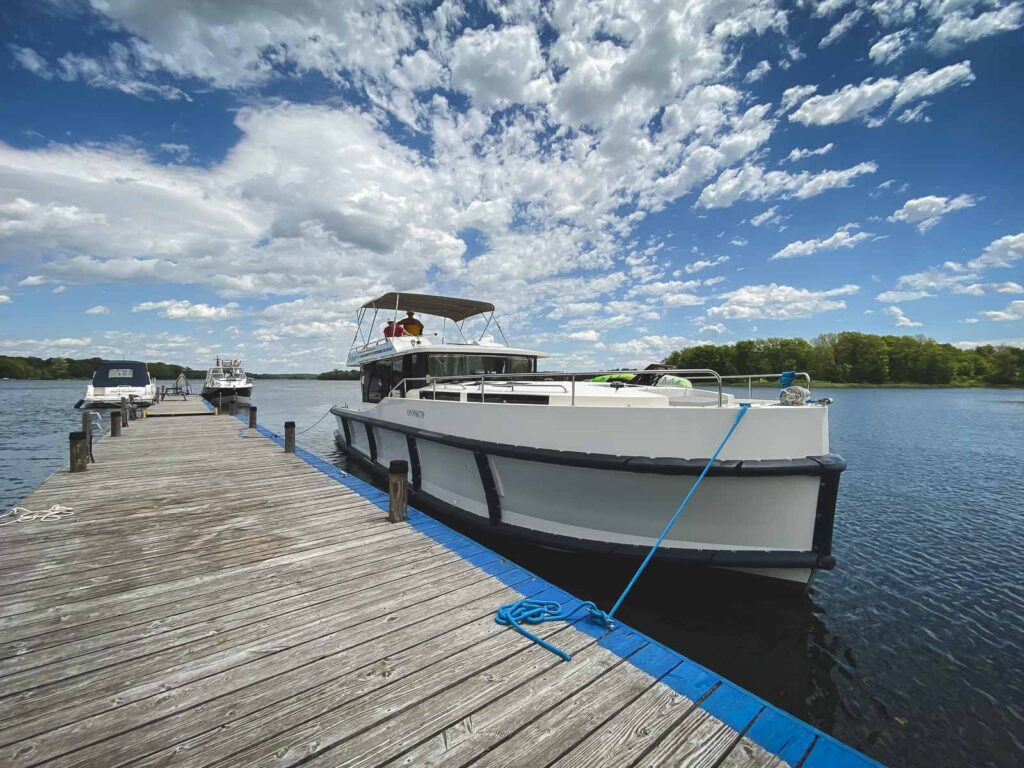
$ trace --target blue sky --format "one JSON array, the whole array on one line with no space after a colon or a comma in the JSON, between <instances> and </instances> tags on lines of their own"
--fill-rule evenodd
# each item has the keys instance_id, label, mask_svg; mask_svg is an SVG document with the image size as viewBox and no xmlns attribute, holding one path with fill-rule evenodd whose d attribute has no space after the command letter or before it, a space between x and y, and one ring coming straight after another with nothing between
<instances>
[{"instance_id":1,"label":"blue sky","mask_svg":"<svg viewBox=\"0 0 1024 768\"><path fill-rule=\"evenodd\" d=\"M392 288L493 300L512 341L553 351L558 367L647 363L683 345L853 329L879 333L921 333L952 343L1024 342L1024 147L1019 137L1024 118L1024 7L1019 0L843 0L782 4L768 0L458 3L391 4L318 0L154 3L137 0L12 2L0 10L0 354L138 356L201 365L218 350L242 355L254 371L321 370L343 364L357 305Z\"/></svg>"}]
</instances>

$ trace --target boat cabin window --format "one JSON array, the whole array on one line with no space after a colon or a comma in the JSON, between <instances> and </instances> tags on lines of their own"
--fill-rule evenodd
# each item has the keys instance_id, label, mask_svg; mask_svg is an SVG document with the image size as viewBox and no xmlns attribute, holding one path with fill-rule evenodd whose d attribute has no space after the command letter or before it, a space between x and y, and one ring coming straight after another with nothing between
<instances>
[{"instance_id":1,"label":"boat cabin window","mask_svg":"<svg viewBox=\"0 0 1024 768\"><path fill-rule=\"evenodd\" d=\"M425 377L462 376L467 377L484 374L511 374L536 372L536 358L522 355L482 355L445 353L429 354L419 353L399 356L388 360L362 365L361 380L364 402L378 402L389 394L404 379L412 379L408 383L408 390L426 386Z\"/></svg>"},{"instance_id":2,"label":"boat cabin window","mask_svg":"<svg viewBox=\"0 0 1024 768\"><path fill-rule=\"evenodd\" d=\"M433 377L458 376L467 376L487 374L501 374L530 373L535 371L536 358L524 356L502 355L438 354L427 355L427 374Z\"/></svg>"},{"instance_id":3,"label":"boat cabin window","mask_svg":"<svg viewBox=\"0 0 1024 768\"><path fill-rule=\"evenodd\" d=\"M390 388L389 384L391 367L389 363L372 363L362 367L361 381L363 390L363 402L379 402Z\"/></svg>"}]
</instances>

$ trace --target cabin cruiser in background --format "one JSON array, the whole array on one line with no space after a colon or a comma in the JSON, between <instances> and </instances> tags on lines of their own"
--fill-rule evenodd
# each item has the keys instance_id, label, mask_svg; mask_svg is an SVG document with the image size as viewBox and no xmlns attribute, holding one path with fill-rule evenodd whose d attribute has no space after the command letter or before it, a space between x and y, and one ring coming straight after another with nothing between
<instances>
[{"instance_id":1,"label":"cabin cruiser in background","mask_svg":"<svg viewBox=\"0 0 1024 768\"><path fill-rule=\"evenodd\" d=\"M202 391L202 397L211 402L216 402L220 399L229 402L233 399L236 401L247 400L251 397L252 389L252 380L247 376L242 368L241 360L217 356L214 367L208 370Z\"/></svg>"},{"instance_id":2,"label":"cabin cruiser in background","mask_svg":"<svg viewBox=\"0 0 1024 768\"><path fill-rule=\"evenodd\" d=\"M338 422L337 442L343 451L382 474L396 458L409 462L411 497L463 522L550 548L635 557L644 556L735 420L742 401L751 404L743 420L657 553L657 559L731 568L807 585L817 570L833 568L832 534L839 479L846 462L829 452L827 401L815 402L804 387L785 386L778 399L741 398L723 391L723 380L765 377L724 377L711 370L650 369L622 382L622 372L539 372L538 363L546 353L509 346L494 318L493 304L449 297L388 293L362 306L348 362L361 370L362 403L331 408ZM441 318L442 332L372 338L379 313L416 312ZM466 321L475 317L484 327L475 339L465 337ZM712 382L712 389L694 388L692 381ZM501 343L486 335L491 326L503 338ZM368 335L363 322L373 310Z\"/></svg>"},{"instance_id":3,"label":"cabin cruiser in background","mask_svg":"<svg viewBox=\"0 0 1024 768\"><path fill-rule=\"evenodd\" d=\"M130 403L147 407L153 404L156 398L156 384L152 381L146 363L135 361L102 361L94 372L92 380L86 388L85 397L76 404L76 408L94 409L99 408L119 408L123 398L127 398Z\"/></svg>"}]
</instances>

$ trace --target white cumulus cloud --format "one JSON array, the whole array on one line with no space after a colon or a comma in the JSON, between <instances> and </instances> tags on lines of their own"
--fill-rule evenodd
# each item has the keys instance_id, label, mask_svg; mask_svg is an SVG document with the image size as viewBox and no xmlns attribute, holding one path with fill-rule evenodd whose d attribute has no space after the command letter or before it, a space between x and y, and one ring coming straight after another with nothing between
<instances>
[{"instance_id":1,"label":"white cumulus cloud","mask_svg":"<svg viewBox=\"0 0 1024 768\"><path fill-rule=\"evenodd\" d=\"M683 268L686 274L691 274L723 264L729 261L729 256L722 255L711 259L701 259L686 264Z\"/></svg>"},{"instance_id":2,"label":"white cumulus cloud","mask_svg":"<svg viewBox=\"0 0 1024 768\"><path fill-rule=\"evenodd\" d=\"M761 60L748 72L744 78L744 81L748 83L753 83L760 80L771 71L772 67L770 62L766 60Z\"/></svg>"},{"instance_id":3,"label":"white cumulus cloud","mask_svg":"<svg viewBox=\"0 0 1024 768\"><path fill-rule=\"evenodd\" d=\"M132 307L132 312L159 311L162 316L171 319L204 320L224 320L236 317L240 314L238 303L232 302L219 307L201 303L193 303L187 300L165 300L156 302L143 302Z\"/></svg>"},{"instance_id":4,"label":"white cumulus cloud","mask_svg":"<svg viewBox=\"0 0 1024 768\"><path fill-rule=\"evenodd\" d=\"M871 233L865 232L854 232L859 226L855 224L847 224L826 238L791 242L770 257L769 261L809 256L819 251L836 250L842 248L851 248L859 243L872 237Z\"/></svg>"},{"instance_id":5,"label":"white cumulus cloud","mask_svg":"<svg viewBox=\"0 0 1024 768\"><path fill-rule=\"evenodd\" d=\"M97 305L85 310L85 314L90 315L105 315L110 314L110 308L104 305Z\"/></svg>"},{"instance_id":6,"label":"white cumulus cloud","mask_svg":"<svg viewBox=\"0 0 1024 768\"><path fill-rule=\"evenodd\" d=\"M968 262L967 267L971 269L984 269L993 267L1002 268L1012 267L1024 258L1024 232L1013 235L1009 235L999 238L988 245L982 255Z\"/></svg>"},{"instance_id":7,"label":"white cumulus cloud","mask_svg":"<svg viewBox=\"0 0 1024 768\"><path fill-rule=\"evenodd\" d=\"M957 86L969 85L975 78L968 60L931 72L921 69L902 79L890 77L876 79L871 77L858 84L847 85L830 94L811 96L789 115L789 120L809 125L832 125L856 119L868 119L873 125L883 122L886 117L875 114L880 107L889 103L888 114L893 114L903 106Z\"/></svg>"},{"instance_id":8,"label":"white cumulus cloud","mask_svg":"<svg viewBox=\"0 0 1024 768\"><path fill-rule=\"evenodd\" d=\"M823 48L827 47L836 42L843 37L856 26L863 14L862 9L854 9L843 16L833 25L827 34L819 43L818 47Z\"/></svg>"},{"instance_id":9,"label":"white cumulus cloud","mask_svg":"<svg viewBox=\"0 0 1024 768\"><path fill-rule=\"evenodd\" d=\"M786 159L790 162L794 162L814 156L822 156L828 153L835 147L831 142L815 149L803 148L794 148L789 154Z\"/></svg>"},{"instance_id":10,"label":"white cumulus cloud","mask_svg":"<svg viewBox=\"0 0 1024 768\"><path fill-rule=\"evenodd\" d=\"M783 320L809 317L822 312L846 309L846 302L841 297L857 293L860 287L852 283L828 290L815 290L771 283L772 284L748 285L721 295L723 302L706 310L707 316L717 319L764 319Z\"/></svg>"},{"instance_id":11,"label":"white cumulus cloud","mask_svg":"<svg viewBox=\"0 0 1024 768\"><path fill-rule=\"evenodd\" d=\"M924 324L909 319L904 313L902 309L896 306L888 306L883 311L887 314L895 319L895 325L898 327L920 327Z\"/></svg>"},{"instance_id":12,"label":"white cumulus cloud","mask_svg":"<svg viewBox=\"0 0 1024 768\"><path fill-rule=\"evenodd\" d=\"M965 12L954 13L945 18L936 30L929 42L929 46L937 52L944 53L989 36L1019 29L1024 23L1024 5L1018 1L1003 7L984 12L972 18Z\"/></svg>"},{"instance_id":13,"label":"white cumulus cloud","mask_svg":"<svg viewBox=\"0 0 1024 768\"><path fill-rule=\"evenodd\" d=\"M920 232L924 233L940 222L943 216L951 212L975 206L979 199L973 195L967 194L962 194L954 197L946 197L930 195L906 201L903 206L888 217L888 221L915 224Z\"/></svg>"},{"instance_id":14,"label":"white cumulus cloud","mask_svg":"<svg viewBox=\"0 0 1024 768\"><path fill-rule=\"evenodd\" d=\"M1018 300L1009 303L1003 310L987 311L978 314L990 320L1001 322L1015 321L1024 319L1024 300Z\"/></svg>"},{"instance_id":15,"label":"white cumulus cloud","mask_svg":"<svg viewBox=\"0 0 1024 768\"><path fill-rule=\"evenodd\" d=\"M873 44L869 50L869 58L877 65L883 65L890 64L904 54L912 41L912 35L909 29L901 29L882 37Z\"/></svg>"},{"instance_id":16,"label":"white cumulus cloud","mask_svg":"<svg viewBox=\"0 0 1024 768\"><path fill-rule=\"evenodd\" d=\"M878 166L870 160L845 169L827 170L815 173L810 172L790 173L786 171L766 171L762 166L748 165L724 171L715 181L704 188L698 198L697 206L707 208L719 208L728 207L738 200L757 200L797 198L803 199L815 196L831 189L849 187L858 176L876 172Z\"/></svg>"}]
</instances>

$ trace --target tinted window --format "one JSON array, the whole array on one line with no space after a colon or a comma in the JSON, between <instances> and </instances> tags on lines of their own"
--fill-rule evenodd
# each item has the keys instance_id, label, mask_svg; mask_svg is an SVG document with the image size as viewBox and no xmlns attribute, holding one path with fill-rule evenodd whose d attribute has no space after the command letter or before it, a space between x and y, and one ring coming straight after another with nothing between
<instances>
[{"instance_id":1,"label":"tinted window","mask_svg":"<svg viewBox=\"0 0 1024 768\"><path fill-rule=\"evenodd\" d=\"M100 367L93 376L93 385L99 387L112 386L145 386L149 384L150 378L143 364L135 366Z\"/></svg>"},{"instance_id":2,"label":"tinted window","mask_svg":"<svg viewBox=\"0 0 1024 768\"><path fill-rule=\"evenodd\" d=\"M535 358L523 356L500 355L441 354L427 355L427 373L433 377L456 376L467 376L487 374L509 374L534 372Z\"/></svg>"},{"instance_id":3,"label":"tinted window","mask_svg":"<svg viewBox=\"0 0 1024 768\"><path fill-rule=\"evenodd\" d=\"M384 396L387 387L387 383L386 379L390 370L390 366L385 363L373 363L364 367L363 379L364 387L364 401L371 402L379 402Z\"/></svg>"}]
</instances>

